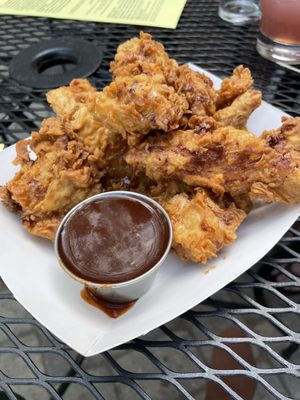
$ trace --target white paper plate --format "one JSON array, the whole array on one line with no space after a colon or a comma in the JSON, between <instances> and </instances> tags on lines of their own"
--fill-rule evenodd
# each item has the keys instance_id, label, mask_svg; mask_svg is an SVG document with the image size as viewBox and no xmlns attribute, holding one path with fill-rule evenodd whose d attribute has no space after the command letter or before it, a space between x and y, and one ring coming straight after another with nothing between
<instances>
[{"instance_id":1,"label":"white paper plate","mask_svg":"<svg viewBox=\"0 0 300 400\"><path fill-rule=\"evenodd\" d=\"M0 269L1 277L19 302L40 322L59 338L84 356L89 356L102 352L143 334L165 323L201 302L243 273L267 253L278 241L300 214L300 205L292 206L273 204L254 209L239 229L237 241L205 266L179 260L174 254L170 254L158 273L155 283L149 292L134 305L127 313L115 320L110 318L97 309L85 303L80 296L81 286L68 277L59 267L54 255L52 244L44 240L36 238L25 232L17 215L10 212L0 203ZM257 134L264 130L278 127L281 123L282 112L264 102L261 107L252 114L248 126L249 130ZM15 148L12 146L0 153L0 184L4 183L12 177L16 170L11 163L15 155ZM207 75L211 76L217 86L221 83L219 79L204 71Z\"/></svg>"}]
</instances>

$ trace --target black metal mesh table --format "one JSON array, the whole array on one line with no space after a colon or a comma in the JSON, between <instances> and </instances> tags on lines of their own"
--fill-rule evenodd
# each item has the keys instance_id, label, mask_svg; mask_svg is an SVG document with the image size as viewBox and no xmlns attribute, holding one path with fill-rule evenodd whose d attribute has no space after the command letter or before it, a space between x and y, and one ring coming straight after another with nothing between
<instances>
[{"instance_id":1,"label":"black metal mesh table","mask_svg":"<svg viewBox=\"0 0 300 400\"><path fill-rule=\"evenodd\" d=\"M36 321L19 305L6 287L1 285L0 297L0 398L55 399L150 399L213 398L206 395L208 386L218 386L223 390L224 396L215 398L241 398L232 388L230 377L239 377L247 385L256 384L255 398L300 399L300 357L299 350L300 336L299 301L300 225L298 220L267 257L238 279L209 299L170 323L144 336L98 356L84 359L58 340ZM260 58L255 51L257 25L234 27L220 20L217 15L217 1L189 0L176 30L143 28L166 46L167 52L181 63L192 62L222 77L229 75L234 67L240 63L251 67L256 86L263 91L264 99L292 115L298 115L300 108L300 80L298 75ZM39 127L41 120L50 114L43 91L20 85L9 76L8 66L12 58L21 50L40 40L62 37L83 38L105 48L101 68L89 78L99 90L110 81L109 64L119 43L138 34L140 27L38 18L0 16L0 141L9 146ZM216 367L212 360L216 348L221 361L222 354L236 362L235 368ZM242 356L241 347L247 343L254 356L253 363ZM232 331L241 332L233 337Z\"/></svg>"}]
</instances>

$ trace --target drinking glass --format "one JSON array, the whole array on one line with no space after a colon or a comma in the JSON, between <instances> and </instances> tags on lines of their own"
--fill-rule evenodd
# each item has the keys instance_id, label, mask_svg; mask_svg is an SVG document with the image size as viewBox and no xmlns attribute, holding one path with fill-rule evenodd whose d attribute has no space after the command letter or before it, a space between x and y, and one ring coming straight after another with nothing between
<instances>
[{"instance_id":1,"label":"drinking glass","mask_svg":"<svg viewBox=\"0 0 300 400\"><path fill-rule=\"evenodd\" d=\"M260 15L259 6L258 0L220 0L219 5L218 14L222 19L235 25L242 25L252 21L258 20Z\"/></svg>"},{"instance_id":2,"label":"drinking glass","mask_svg":"<svg viewBox=\"0 0 300 400\"><path fill-rule=\"evenodd\" d=\"M289 64L300 64L300 0L261 0L260 3L261 11L260 30L257 42L257 51L264 57L273 61L281 62Z\"/></svg>"}]
</instances>

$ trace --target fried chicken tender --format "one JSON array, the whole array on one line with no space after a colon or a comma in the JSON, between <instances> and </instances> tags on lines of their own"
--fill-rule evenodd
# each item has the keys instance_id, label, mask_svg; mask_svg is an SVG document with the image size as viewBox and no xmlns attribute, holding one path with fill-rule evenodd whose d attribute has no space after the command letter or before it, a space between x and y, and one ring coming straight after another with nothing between
<instances>
[{"instance_id":1,"label":"fried chicken tender","mask_svg":"<svg viewBox=\"0 0 300 400\"><path fill-rule=\"evenodd\" d=\"M265 141L266 145L283 155L286 159L294 168L294 172L287 175L284 185L284 189L285 193L281 194L286 197L287 203L299 203L299 187L300 147L300 117L282 117L282 126L278 129L262 132L261 139ZM252 195L263 199L267 201L277 201L276 197L272 196L272 189L270 189L270 184L266 185L262 183L256 183L252 189Z\"/></svg>"},{"instance_id":2,"label":"fried chicken tender","mask_svg":"<svg viewBox=\"0 0 300 400\"><path fill-rule=\"evenodd\" d=\"M43 122L39 132L33 132L31 140L23 140L17 143L16 149L17 155L15 164L20 166L19 172L1 189L0 196L3 202L10 208L20 213L24 227L32 234L53 240L58 224L65 214L74 206L86 198L103 191L100 183L101 173L98 169L95 157L88 152L83 144L67 123L57 118L49 118Z\"/></svg>"},{"instance_id":3,"label":"fried chicken tender","mask_svg":"<svg viewBox=\"0 0 300 400\"><path fill-rule=\"evenodd\" d=\"M175 60L169 58L168 54L166 53L162 44L152 39L152 35L142 32L141 32L139 38L133 38L125 42L118 47L114 60L110 65L110 70L115 78L122 75L123 77L144 74L151 76L155 75L159 75L161 80L165 83L174 80L177 67L178 66Z\"/></svg>"},{"instance_id":4,"label":"fried chicken tender","mask_svg":"<svg viewBox=\"0 0 300 400\"><path fill-rule=\"evenodd\" d=\"M136 169L144 171L147 176L157 182L172 179L177 179L192 187L202 187L210 189L218 196L228 193L233 197L249 194L254 198L260 198L266 201L280 201L286 203L293 203L300 202L300 173L297 163L294 162L290 153L286 151L282 153L273 149L266 145L264 140L255 136L249 132L235 129L231 127L221 127L209 133L200 134L192 130L172 132L166 136L161 136L145 142L136 148L130 150L126 156L126 161Z\"/></svg>"},{"instance_id":5,"label":"fried chicken tender","mask_svg":"<svg viewBox=\"0 0 300 400\"><path fill-rule=\"evenodd\" d=\"M87 80L83 79L73 79L68 87L62 87L52 90L47 93L47 99L51 106L58 116L65 119L74 131L83 142L88 151L96 157L97 161L97 167L105 172L105 177L103 180L105 190L120 190L136 188L144 188L146 182L137 182L133 169L125 162L123 157L128 149L127 141L117 132L113 132L103 127L101 123L95 119L93 110L94 110L95 97L97 93L95 88L91 86Z\"/></svg>"},{"instance_id":6,"label":"fried chicken tender","mask_svg":"<svg viewBox=\"0 0 300 400\"><path fill-rule=\"evenodd\" d=\"M216 103L217 109L220 109L226 107L232 103L236 98L244 93L252 87L253 81L250 70L241 65L234 69L232 76L226 78L222 81L220 90L218 91L218 95Z\"/></svg>"},{"instance_id":7,"label":"fried chicken tender","mask_svg":"<svg viewBox=\"0 0 300 400\"><path fill-rule=\"evenodd\" d=\"M268 131L264 131L261 136L268 146L281 152L288 151L292 153L294 159L300 160L300 117L282 117L282 125L280 128Z\"/></svg>"},{"instance_id":8,"label":"fried chicken tender","mask_svg":"<svg viewBox=\"0 0 300 400\"><path fill-rule=\"evenodd\" d=\"M244 93L237 97L231 104L231 105L221 109L216 112L212 117L222 126L231 126L238 129L246 129L246 125L249 118L251 114L256 108L260 106L261 102L262 96L261 92L253 89L249 89Z\"/></svg>"},{"instance_id":9,"label":"fried chicken tender","mask_svg":"<svg viewBox=\"0 0 300 400\"><path fill-rule=\"evenodd\" d=\"M95 118L93 113L95 98L97 91L86 79L73 79L69 86L57 88L52 90L47 93L47 99L53 110L59 117L64 118L72 129L79 137L83 142L86 148L90 153L94 154L97 159L98 167L102 168L114 165L115 169L116 160L121 158L116 156L124 154L127 149L127 145L120 135L107 129Z\"/></svg>"},{"instance_id":10,"label":"fried chicken tender","mask_svg":"<svg viewBox=\"0 0 300 400\"><path fill-rule=\"evenodd\" d=\"M177 93L184 95L187 100L189 104L189 108L192 113L193 114L201 116L212 115L216 112L216 105L217 93L213 87L213 83L211 79L202 73L193 70L187 65L183 65L177 68L177 74L176 79L172 82L168 81L175 87Z\"/></svg>"},{"instance_id":11,"label":"fried chicken tender","mask_svg":"<svg viewBox=\"0 0 300 400\"><path fill-rule=\"evenodd\" d=\"M113 133L120 133L127 141L129 145L135 145L140 141L143 136L148 134L151 130L160 129L166 132L170 131L179 127L179 122L183 115L188 109L188 104L184 97L177 94L173 88L165 84L161 83L160 79L143 74L132 77L118 77L108 86L101 92L97 94L94 113L96 119Z\"/></svg>"},{"instance_id":12,"label":"fried chicken tender","mask_svg":"<svg viewBox=\"0 0 300 400\"><path fill-rule=\"evenodd\" d=\"M166 53L162 44L153 40L151 35L141 32L140 37L129 40L119 46L114 60L110 66L114 78L122 76L126 77L144 74L154 77L162 83L174 87L177 93L183 95L189 103L189 107L192 113L198 115L212 115L216 110L216 103L217 94L213 87L212 81L208 77L201 73L194 71L187 65L178 66L175 60L169 58L168 54Z\"/></svg>"},{"instance_id":13,"label":"fried chicken tender","mask_svg":"<svg viewBox=\"0 0 300 400\"><path fill-rule=\"evenodd\" d=\"M179 257L201 263L205 263L211 258L216 256L218 251L222 248L232 243L236 238L236 231L238 227L245 218L246 213L236 208L232 203L227 209L223 209L216 204L203 189L198 189L196 194L191 199L184 193L179 194L166 201L161 201L172 221L173 233L173 247Z\"/></svg>"}]
</instances>

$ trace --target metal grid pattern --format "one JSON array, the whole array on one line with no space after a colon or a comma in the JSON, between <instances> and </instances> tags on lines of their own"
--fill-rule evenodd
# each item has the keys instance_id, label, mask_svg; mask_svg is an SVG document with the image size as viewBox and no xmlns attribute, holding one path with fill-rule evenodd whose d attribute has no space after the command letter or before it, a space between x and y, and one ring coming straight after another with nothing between
<instances>
[{"instance_id":1,"label":"metal grid pattern","mask_svg":"<svg viewBox=\"0 0 300 400\"><path fill-rule=\"evenodd\" d=\"M299 399L300 355L299 356L300 330L299 308L300 224L299 220L271 252L257 265L211 298L170 323L144 336L98 356L84 359L58 340L28 314L14 299L4 284L0 291L0 398L23 399L140 399L161 398L184 399L204 399L209 386L221 388L224 396L215 398L241 398L232 385L229 377L240 377L247 386L256 385L254 398ZM235 28L217 18L217 1L188 0L177 30L143 28L166 46L168 53L180 62L193 62L222 77L229 74L239 62L251 67L256 84L263 92L266 100L293 115L298 115L300 107L300 80L298 75L260 58L255 51L256 25ZM104 57L100 68L90 79L99 90L110 81L108 67L118 44L139 33L140 27L23 17L0 16L0 141L9 146L39 127L40 121L50 114L43 91L19 85L9 77L8 66L12 57L22 49L38 41L62 36L79 37L104 47ZM236 364L235 368L216 367L212 361L216 352L220 358L224 355ZM242 345L246 343L254 355L254 362L243 356Z\"/></svg>"}]
</instances>

